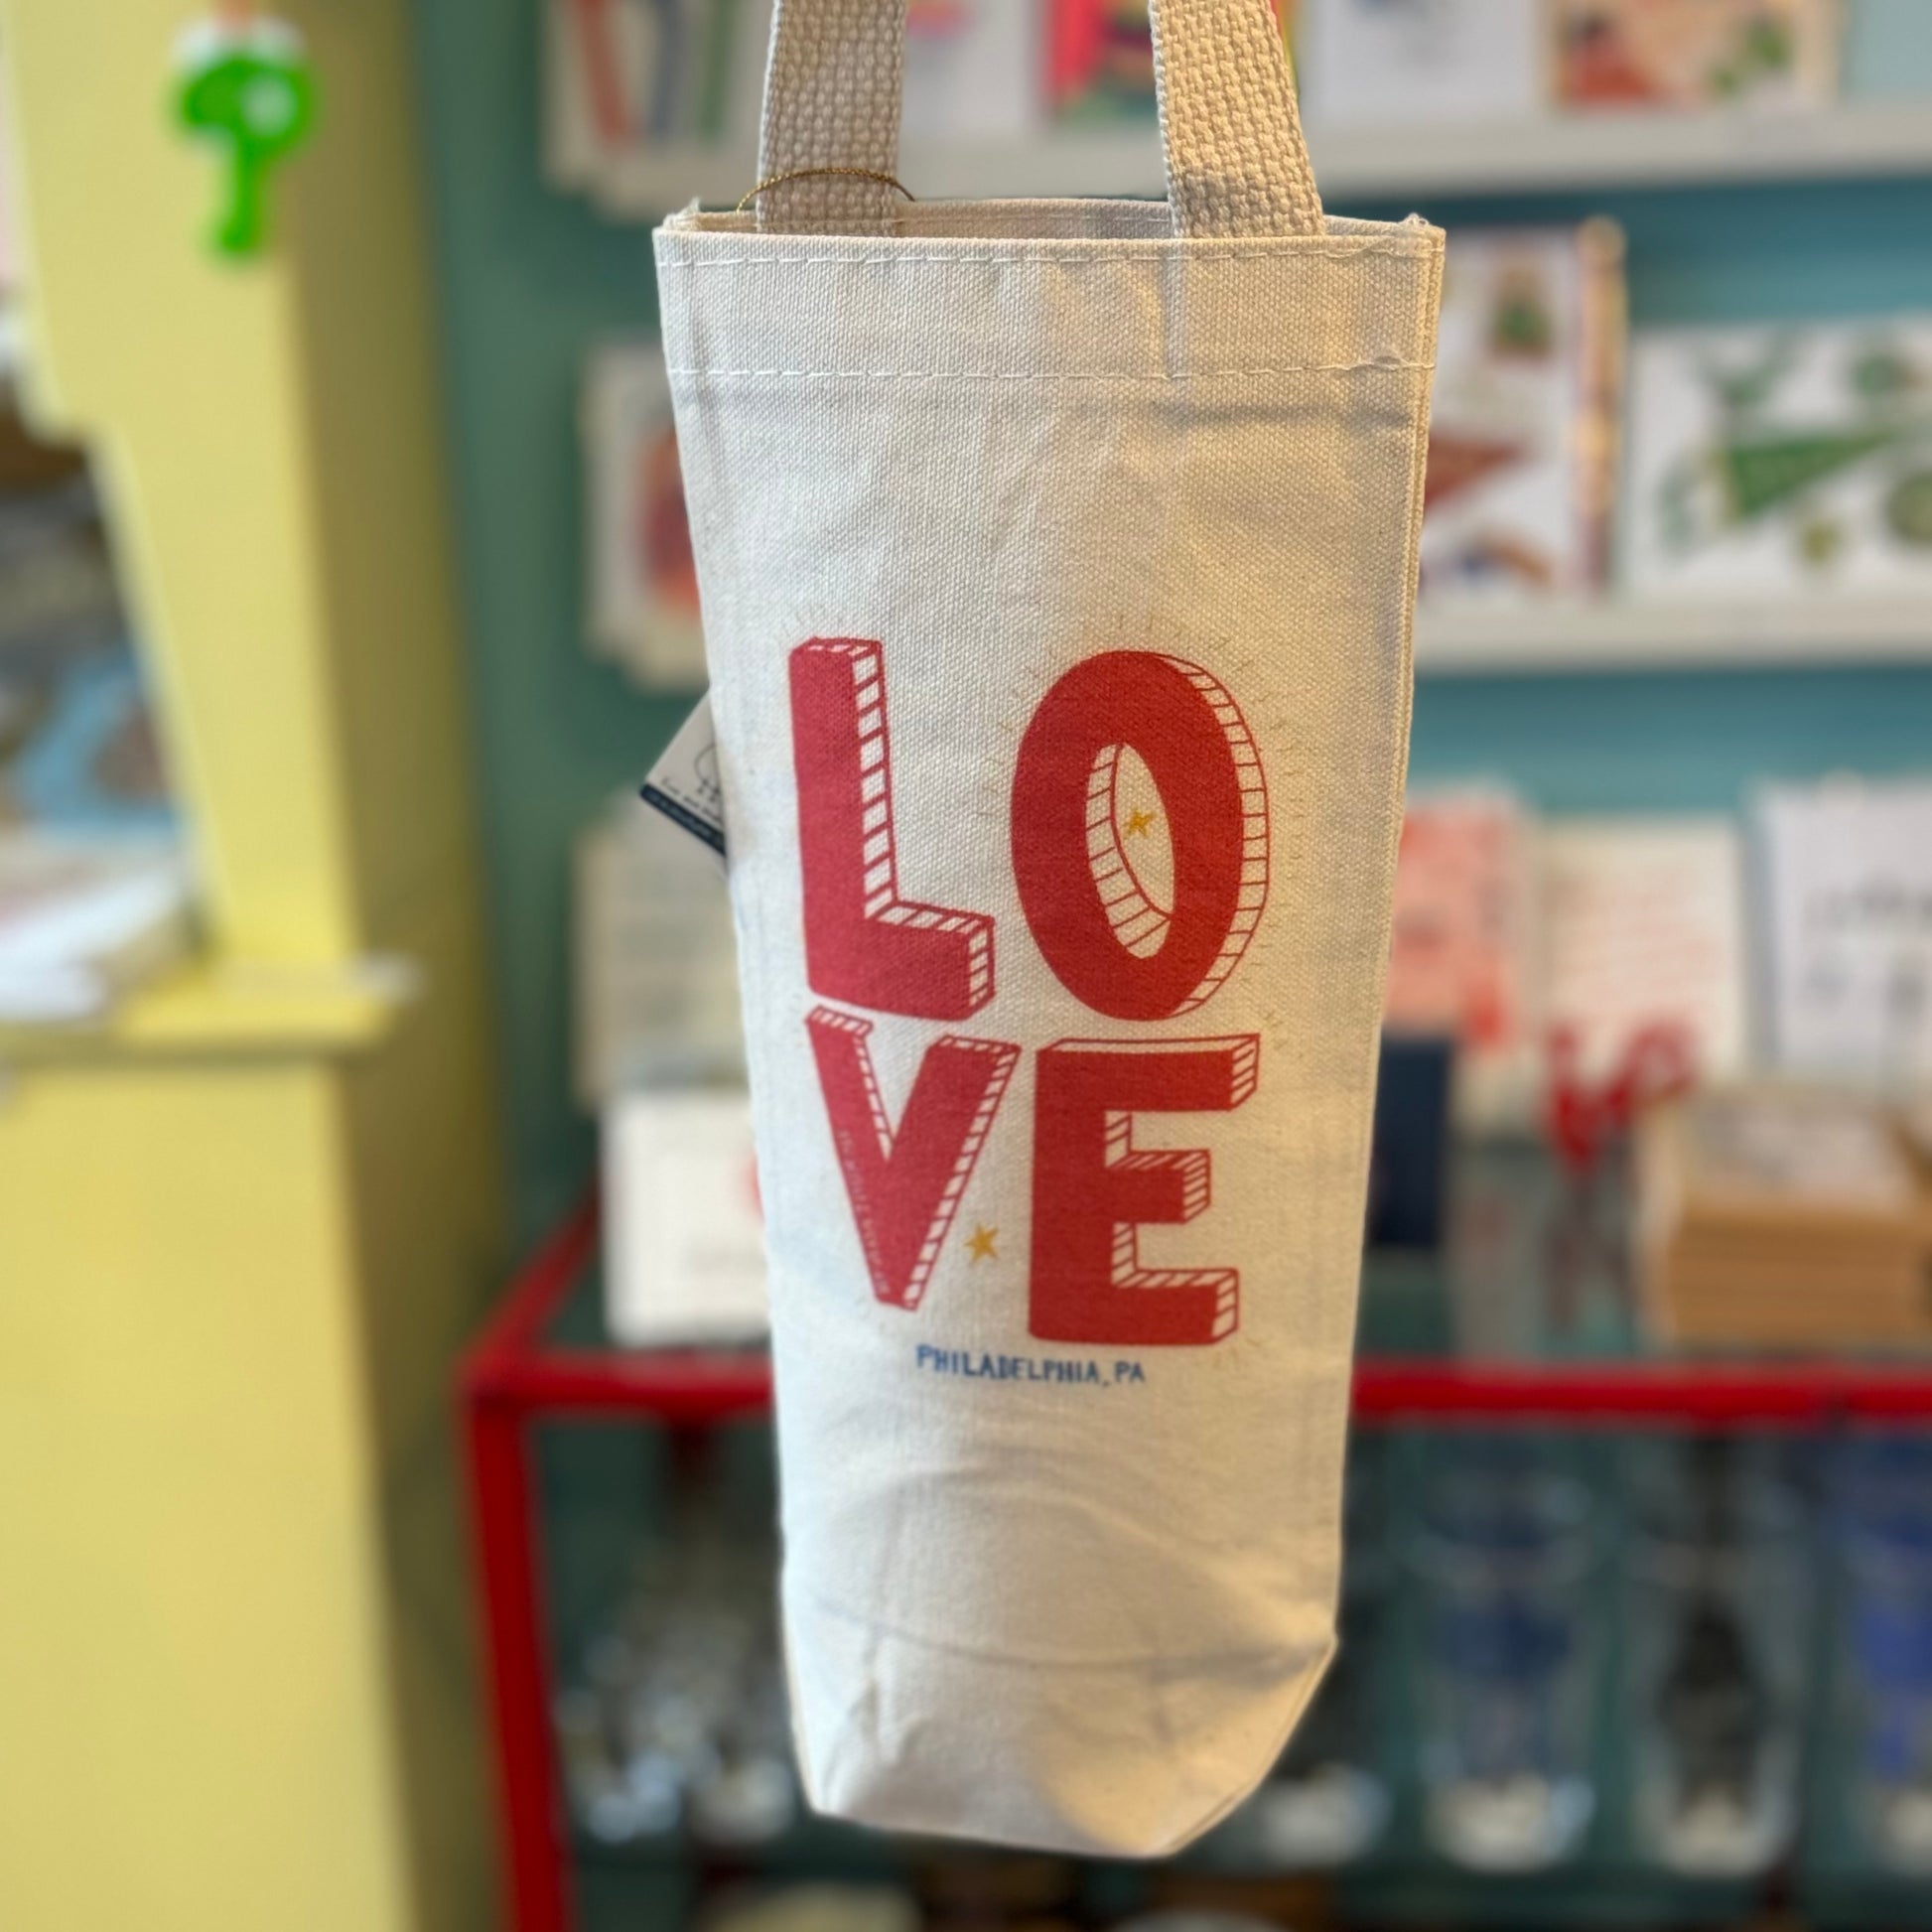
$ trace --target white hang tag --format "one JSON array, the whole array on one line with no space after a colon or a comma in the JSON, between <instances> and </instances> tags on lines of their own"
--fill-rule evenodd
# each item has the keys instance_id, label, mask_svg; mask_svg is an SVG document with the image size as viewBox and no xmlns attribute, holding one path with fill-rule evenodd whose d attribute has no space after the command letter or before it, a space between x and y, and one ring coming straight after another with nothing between
<instances>
[{"instance_id":1,"label":"white hang tag","mask_svg":"<svg viewBox=\"0 0 1932 1932\"><path fill-rule=\"evenodd\" d=\"M650 770L640 789L641 799L708 848L723 869L727 850L723 795L709 696L701 698Z\"/></svg>"}]
</instances>

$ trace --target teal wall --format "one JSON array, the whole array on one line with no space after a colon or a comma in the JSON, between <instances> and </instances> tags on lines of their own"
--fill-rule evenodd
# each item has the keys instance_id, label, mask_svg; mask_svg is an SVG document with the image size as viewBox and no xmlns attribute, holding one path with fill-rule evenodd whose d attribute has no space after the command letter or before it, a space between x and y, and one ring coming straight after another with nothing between
<instances>
[{"instance_id":1,"label":"teal wall","mask_svg":"<svg viewBox=\"0 0 1932 1932\"><path fill-rule=\"evenodd\" d=\"M568 852L572 836L617 786L635 780L676 721L680 706L646 699L583 650L583 513L576 385L585 351L602 337L652 327L654 302L648 232L601 220L581 200L549 191L540 174L538 0L414 0L423 113L442 290L446 379L477 708L519 1222L528 1236L582 1185L592 1160L592 1134L569 1097ZM1932 766L1932 668L1871 671L1426 680L1419 694L1414 761L1417 777L1501 776L1552 810L1631 810L1729 807L1758 776ZM1615 215L1630 233L1635 323L1841 315L1932 306L1932 181L1628 195L1425 203L1424 211L1447 223ZM1863 84L1932 88L1932 0L1861 0L1850 63Z\"/></svg>"},{"instance_id":2,"label":"teal wall","mask_svg":"<svg viewBox=\"0 0 1932 1932\"><path fill-rule=\"evenodd\" d=\"M568 853L573 836L618 785L635 779L678 720L680 706L643 699L616 668L591 661L584 648L584 526L577 388L585 350L602 338L655 327L654 273L647 230L602 221L581 200L552 193L540 176L538 0L416 0L418 67L441 289L445 375L468 636L471 649L517 1221L526 1239L581 1188L593 1156L591 1131L569 1096Z\"/></svg>"}]
</instances>

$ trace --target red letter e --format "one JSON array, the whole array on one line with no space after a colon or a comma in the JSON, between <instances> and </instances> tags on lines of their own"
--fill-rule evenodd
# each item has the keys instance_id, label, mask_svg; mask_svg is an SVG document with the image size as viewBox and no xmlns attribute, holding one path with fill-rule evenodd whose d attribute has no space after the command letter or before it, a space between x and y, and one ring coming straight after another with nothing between
<instances>
[{"instance_id":1,"label":"red letter e","mask_svg":"<svg viewBox=\"0 0 1932 1932\"><path fill-rule=\"evenodd\" d=\"M1151 1270L1140 1266L1135 1224L1185 1223L1210 1203L1210 1158L1203 1150L1134 1150L1131 1121L1134 1113L1231 1111L1255 1091L1259 1038L1238 1037L1156 1041L1063 1040L1041 1050L1037 1057L1030 1331L1036 1339L1090 1344L1206 1345L1224 1338L1237 1327L1239 1275L1234 1269Z\"/></svg>"}]
</instances>

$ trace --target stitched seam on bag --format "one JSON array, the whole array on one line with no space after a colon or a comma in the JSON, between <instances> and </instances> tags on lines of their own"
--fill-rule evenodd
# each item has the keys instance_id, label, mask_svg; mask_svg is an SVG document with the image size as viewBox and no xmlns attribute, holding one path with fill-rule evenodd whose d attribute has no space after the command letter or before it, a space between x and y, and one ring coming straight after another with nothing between
<instances>
[{"instance_id":1,"label":"stitched seam on bag","mask_svg":"<svg viewBox=\"0 0 1932 1932\"><path fill-rule=\"evenodd\" d=\"M779 253L743 254L704 259L661 258L659 273L749 267L793 268L817 264L844 267L896 267L905 265L970 266L1045 265L1072 268L1107 268L1148 263L1182 265L1190 272L1209 267L1261 261L1298 261L1312 250L1238 250L1191 256L1171 251L1124 254L1045 253L975 255L939 254L789 256ZM1318 256L1317 260L1351 262L1376 254L1425 259L1438 251L1432 246L1405 243L1368 242Z\"/></svg>"},{"instance_id":2,"label":"stitched seam on bag","mask_svg":"<svg viewBox=\"0 0 1932 1932\"><path fill-rule=\"evenodd\" d=\"M936 380L1035 382L1099 381L1173 383L1218 379L1244 379L1325 373L1399 373L1434 370L1435 362L1362 361L1323 365L1291 365L1140 374L1126 371L1029 371L919 370L832 370L801 368L709 368L698 366L672 366L667 369L668 376L684 378L787 377L847 380Z\"/></svg>"},{"instance_id":3,"label":"stitched seam on bag","mask_svg":"<svg viewBox=\"0 0 1932 1932\"><path fill-rule=\"evenodd\" d=\"M991 1648L937 1639L870 1615L848 1610L805 1585L787 1586L790 1591L809 1600L811 1608L829 1619L907 1646L976 1662L1025 1668L1044 1668L1079 1671L1136 1669L1173 1662L1169 1652L1141 1651L1106 1657L1083 1657L1024 1652L1010 1647ZM1317 1647L1333 1641L1331 1621L1323 1625L1321 1634L1307 1641L1186 1655L1189 1667L1241 1664L1304 1655L1311 1642Z\"/></svg>"}]
</instances>

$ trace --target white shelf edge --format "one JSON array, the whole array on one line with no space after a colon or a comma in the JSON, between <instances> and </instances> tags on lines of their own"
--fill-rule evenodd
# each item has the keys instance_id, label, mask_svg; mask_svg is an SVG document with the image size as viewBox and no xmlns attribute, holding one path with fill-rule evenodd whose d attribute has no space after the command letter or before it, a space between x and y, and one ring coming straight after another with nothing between
<instances>
[{"instance_id":1,"label":"white shelf edge","mask_svg":"<svg viewBox=\"0 0 1932 1932\"><path fill-rule=\"evenodd\" d=\"M1385 129L1310 128L1309 139L1317 174L1329 196L1468 192L1819 179L1932 172L1932 101L1850 104L1824 110L1775 114L1746 112L1583 114L1486 125L1422 125Z\"/></svg>"},{"instance_id":2,"label":"white shelf edge","mask_svg":"<svg viewBox=\"0 0 1932 1932\"><path fill-rule=\"evenodd\" d=\"M1486 124L1415 124L1390 128L1309 126L1311 148L1325 197L1332 202L1490 192L1557 192L1577 189L1831 179L1932 174L1932 100L1852 104L1813 112L1590 114ZM1165 191L1156 131L1151 123L1088 133L1061 131L985 146L905 141L901 169L908 186L924 199L1162 195ZM629 218L655 218L694 200L727 207L756 180L756 155L748 146L624 153L598 166L580 159L559 185L588 186L608 213Z\"/></svg>"},{"instance_id":3,"label":"white shelf edge","mask_svg":"<svg viewBox=\"0 0 1932 1932\"><path fill-rule=\"evenodd\" d=\"M1932 663L1932 599L1797 599L1776 602L1603 602L1419 607L1416 629L1416 668L1420 675L1550 674L1618 671L1690 671L1725 667L1847 667L1899 663Z\"/></svg>"}]
</instances>

